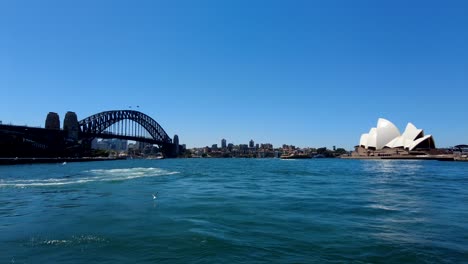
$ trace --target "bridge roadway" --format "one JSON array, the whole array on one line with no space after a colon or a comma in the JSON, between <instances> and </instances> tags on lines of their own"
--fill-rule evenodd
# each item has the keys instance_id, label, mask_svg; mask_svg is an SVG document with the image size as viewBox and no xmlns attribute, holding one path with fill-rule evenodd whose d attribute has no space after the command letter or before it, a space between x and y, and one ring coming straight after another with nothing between
<instances>
[{"instance_id":1,"label":"bridge roadway","mask_svg":"<svg viewBox=\"0 0 468 264\"><path fill-rule=\"evenodd\" d=\"M98 135L94 133L86 133L80 132L79 134L79 138L92 138L113 139L118 139L135 141L158 145L163 145L167 144L166 142L162 142L159 140L155 140L151 138L142 137L138 137L126 135L122 135L111 133L101 133Z\"/></svg>"},{"instance_id":2,"label":"bridge roadway","mask_svg":"<svg viewBox=\"0 0 468 264\"><path fill-rule=\"evenodd\" d=\"M67 162L65 163L74 162L80 162L103 161L109 161L123 159L121 158L115 157L117 158L107 157L94 157L72 158L64 158L60 157L50 158L45 157L41 158L20 158L17 157L13 158L0 158L0 165L14 165L25 164L48 163L62 163Z\"/></svg>"},{"instance_id":3,"label":"bridge roadway","mask_svg":"<svg viewBox=\"0 0 468 264\"><path fill-rule=\"evenodd\" d=\"M72 142L67 139L67 131L24 126L8 125L0 124L0 157L48 157L83 156L72 152L80 151L89 150L92 138L115 139L122 139L158 145L162 148L163 154L167 157L174 157L173 150L176 144L163 142L150 138L121 135L109 133L101 133L99 134L78 132L78 142Z\"/></svg>"},{"instance_id":4,"label":"bridge roadway","mask_svg":"<svg viewBox=\"0 0 468 264\"><path fill-rule=\"evenodd\" d=\"M172 157L176 156L178 148L178 142L172 142L172 140L157 122L150 117L138 111L124 110L119 110L115 111L108 111L99 113L84 119L79 122L76 121L76 138L70 137L70 131L65 130L0 124L0 157L79 157L91 152L91 140L95 138L114 139L121 139L158 145L162 148L163 154L167 157ZM118 134L107 131L110 127L120 122L122 124L127 123L121 121L131 121L136 125L140 125L140 130L147 130L150 137L144 137L136 134L134 135Z\"/></svg>"}]
</instances>

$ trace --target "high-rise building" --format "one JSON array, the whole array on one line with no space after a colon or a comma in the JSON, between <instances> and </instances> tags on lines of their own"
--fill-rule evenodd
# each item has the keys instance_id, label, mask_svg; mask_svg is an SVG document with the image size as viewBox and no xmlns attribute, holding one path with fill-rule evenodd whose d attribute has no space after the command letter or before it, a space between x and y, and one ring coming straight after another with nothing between
<instances>
[{"instance_id":1,"label":"high-rise building","mask_svg":"<svg viewBox=\"0 0 468 264\"><path fill-rule=\"evenodd\" d=\"M261 144L260 148L263 149L273 149L273 145L269 143L264 143L266 144Z\"/></svg>"},{"instance_id":2,"label":"high-rise building","mask_svg":"<svg viewBox=\"0 0 468 264\"><path fill-rule=\"evenodd\" d=\"M91 143L91 148L94 149L98 149L98 139L96 138L94 138Z\"/></svg>"},{"instance_id":3,"label":"high-rise building","mask_svg":"<svg viewBox=\"0 0 468 264\"><path fill-rule=\"evenodd\" d=\"M116 150L122 151L126 151L128 148L128 141L126 140L118 139L114 139L113 141L116 146Z\"/></svg>"},{"instance_id":4,"label":"high-rise building","mask_svg":"<svg viewBox=\"0 0 468 264\"><path fill-rule=\"evenodd\" d=\"M249 142L249 148L254 148L254 141L251 139Z\"/></svg>"},{"instance_id":5,"label":"high-rise building","mask_svg":"<svg viewBox=\"0 0 468 264\"><path fill-rule=\"evenodd\" d=\"M179 139L178 135L174 135L174 139L173 142L175 146L175 155L178 155L179 153Z\"/></svg>"},{"instance_id":6,"label":"high-rise building","mask_svg":"<svg viewBox=\"0 0 468 264\"><path fill-rule=\"evenodd\" d=\"M223 138L221 141L221 148L224 149L226 148L226 139Z\"/></svg>"},{"instance_id":7,"label":"high-rise building","mask_svg":"<svg viewBox=\"0 0 468 264\"><path fill-rule=\"evenodd\" d=\"M128 150L128 141L126 140L121 140L121 150L126 151Z\"/></svg>"}]
</instances>

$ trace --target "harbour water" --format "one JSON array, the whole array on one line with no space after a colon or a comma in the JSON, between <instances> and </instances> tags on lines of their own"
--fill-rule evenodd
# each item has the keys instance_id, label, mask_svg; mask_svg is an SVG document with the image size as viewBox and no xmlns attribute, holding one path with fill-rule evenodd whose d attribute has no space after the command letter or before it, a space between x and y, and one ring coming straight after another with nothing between
<instances>
[{"instance_id":1,"label":"harbour water","mask_svg":"<svg viewBox=\"0 0 468 264\"><path fill-rule=\"evenodd\" d=\"M252 159L168 159L164 160L135 160L77 163L0 166L0 263L327 263L459 263L468 262L468 163L425 161L312 159L306 160Z\"/></svg>"}]
</instances>

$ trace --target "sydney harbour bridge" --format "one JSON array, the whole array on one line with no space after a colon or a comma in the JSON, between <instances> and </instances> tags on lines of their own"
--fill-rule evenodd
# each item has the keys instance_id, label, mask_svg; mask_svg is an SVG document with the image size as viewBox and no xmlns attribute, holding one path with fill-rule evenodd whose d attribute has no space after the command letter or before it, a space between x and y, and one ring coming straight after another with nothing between
<instances>
[{"instance_id":1,"label":"sydney harbour bridge","mask_svg":"<svg viewBox=\"0 0 468 264\"><path fill-rule=\"evenodd\" d=\"M47 117L44 128L0 124L0 157L36 157L40 156L53 157L81 157L89 155L91 151L91 143L95 138L108 139L119 139L145 143L158 146L165 157L176 157L179 152L179 146L178 137L176 134L173 141L159 123L149 116L141 112L132 110L114 110L112 111L106 111L95 114L78 121L77 115L73 112L67 112L65 116L62 129L60 126L60 122L58 114L50 112Z\"/></svg>"}]
</instances>

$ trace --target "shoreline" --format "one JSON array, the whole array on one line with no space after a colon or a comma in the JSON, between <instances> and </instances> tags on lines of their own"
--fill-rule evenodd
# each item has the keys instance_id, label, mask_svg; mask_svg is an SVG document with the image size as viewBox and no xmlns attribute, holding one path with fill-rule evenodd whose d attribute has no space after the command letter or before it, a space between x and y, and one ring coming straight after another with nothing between
<instances>
[{"instance_id":1,"label":"shoreline","mask_svg":"<svg viewBox=\"0 0 468 264\"><path fill-rule=\"evenodd\" d=\"M118 158L98 157L91 157L73 158L67 157L69 158L0 158L0 165L10 165L33 164L39 164L44 163L42 164L51 163L76 162L84 162L101 161L105 161L122 160L122 158Z\"/></svg>"},{"instance_id":2,"label":"shoreline","mask_svg":"<svg viewBox=\"0 0 468 264\"><path fill-rule=\"evenodd\" d=\"M455 161L454 156L448 155L435 155L415 156L409 155L407 156L342 156L339 158L344 159L353 159L374 160L429 160L448 161Z\"/></svg>"}]
</instances>

